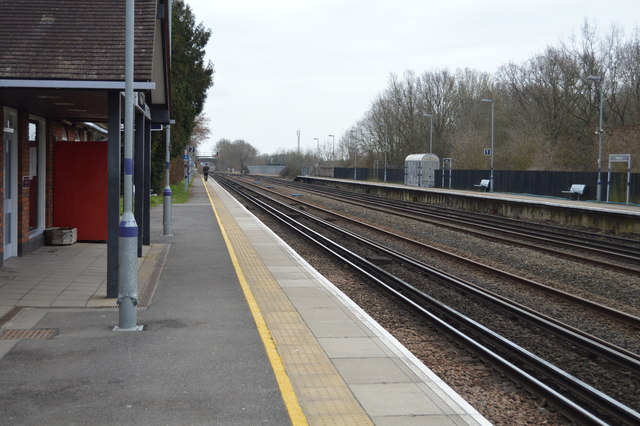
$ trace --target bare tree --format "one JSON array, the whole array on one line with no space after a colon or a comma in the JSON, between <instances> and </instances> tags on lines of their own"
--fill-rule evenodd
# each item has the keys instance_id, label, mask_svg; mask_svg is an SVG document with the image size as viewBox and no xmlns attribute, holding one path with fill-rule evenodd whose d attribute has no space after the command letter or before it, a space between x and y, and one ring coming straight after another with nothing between
<instances>
[{"instance_id":1,"label":"bare tree","mask_svg":"<svg viewBox=\"0 0 640 426\"><path fill-rule=\"evenodd\" d=\"M210 126L211 122L210 118L204 113L199 113L196 117L194 121L194 127L190 137L189 145L198 147L203 142L208 139L211 134Z\"/></svg>"},{"instance_id":2,"label":"bare tree","mask_svg":"<svg viewBox=\"0 0 640 426\"><path fill-rule=\"evenodd\" d=\"M471 69L426 71L419 76L409 70L401 77L390 75L388 85L354 127L357 131L358 163L368 165L387 157L390 164L401 165L408 154L425 151L429 139L430 121L424 114L432 114L434 137L434 152L443 157L453 157L457 167L483 168L487 166L481 150L488 146L491 122L487 105L480 101L486 98L493 99L495 108L495 152L496 168L543 170L593 170L598 150L598 138L593 134L598 127L600 94L603 90L606 142L603 154L614 152L636 152L638 144L629 144L640 128L640 31L636 27L630 38L614 25L603 38L596 27L585 21L578 33L567 40L546 47L542 52L519 64L511 63L504 65L493 75ZM353 139L347 130L340 140L340 157L344 159L355 155ZM589 76L604 77L597 81Z\"/></svg>"}]
</instances>

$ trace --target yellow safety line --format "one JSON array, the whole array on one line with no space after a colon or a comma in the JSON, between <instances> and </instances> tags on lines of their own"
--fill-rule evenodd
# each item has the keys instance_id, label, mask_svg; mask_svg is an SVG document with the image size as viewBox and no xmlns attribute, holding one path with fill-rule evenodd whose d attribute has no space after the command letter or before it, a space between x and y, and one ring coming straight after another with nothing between
<instances>
[{"instance_id":1,"label":"yellow safety line","mask_svg":"<svg viewBox=\"0 0 640 426\"><path fill-rule=\"evenodd\" d=\"M203 178L203 183L211 205L227 247L233 265L242 289L257 327L260 336L265 348L267 355L272 367L288 412L293 425L298 425L303 426L308 424L305 414L299 404L298 398L295 393L290 379L286 372L283 361L276 349L274 341L244 274L227 233L212 199L206 183Z\"/></svg>"}]
</instances>

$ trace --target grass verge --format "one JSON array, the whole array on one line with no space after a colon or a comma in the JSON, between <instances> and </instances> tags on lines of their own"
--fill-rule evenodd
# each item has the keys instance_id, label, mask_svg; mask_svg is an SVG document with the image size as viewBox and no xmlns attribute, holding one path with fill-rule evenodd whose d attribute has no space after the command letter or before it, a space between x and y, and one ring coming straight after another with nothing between
<instances>
[{"instance_id":1,"label":"grass verge","mask_svg":"<svg viewBox=\"0 0 640 426\"><path fill-rule=\"evenodd\" d=\"M185 190L184 185L184 181L170 186L172 193L172 204L182 204L187 202L189 196L189 192ZM150 206L153 207L158 206L163 204L164 198L163 194L157 194L159 195L150 197Z\"/></svg>"}]
</instances>

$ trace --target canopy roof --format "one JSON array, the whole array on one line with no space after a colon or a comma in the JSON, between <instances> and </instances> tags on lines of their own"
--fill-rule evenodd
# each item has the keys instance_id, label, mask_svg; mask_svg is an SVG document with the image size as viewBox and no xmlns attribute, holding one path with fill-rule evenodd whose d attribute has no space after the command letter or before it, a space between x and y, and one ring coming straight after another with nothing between
<instances>
[{"instance_id":1,"label":"canopy roof","mask_svg":"<svg viewBox=\"0 0 640 426\"><path fill-rule=\"evenodd\" d=\"M16 108L23 108L42 116L99 121L106 119L107 113L106 91L124 89L125 57L125 0L32 0L26 1L0 0L0 103ZM135 61L134 70L135 90L148 92L147 103L165 110L168 119L169 99L169 54L168 7L165 0L135 0Z\"/></svg>"}]
</instances>

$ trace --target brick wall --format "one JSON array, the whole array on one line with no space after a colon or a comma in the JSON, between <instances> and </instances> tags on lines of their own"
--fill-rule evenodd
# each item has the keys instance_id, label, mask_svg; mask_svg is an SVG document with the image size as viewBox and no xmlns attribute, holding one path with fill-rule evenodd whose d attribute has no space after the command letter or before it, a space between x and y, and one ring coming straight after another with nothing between
<instances>
[{"instance_id":1,"label":"brick wall","mask_svg":"<svg viewBox=\"0 0 640 426\"><path fill-rule=\"evenodd\" d=\"M18 136L17 143L18 147L17 192L18 216L17 214L18 249L20 253L22 244L29 242L29 197L30 193L28 188L23 188L23 177L29 175L29 152L28 131L29 117L28 112L19 109L18 114Z\"/></svg>"}]
</instances>

